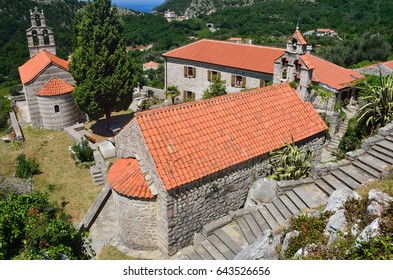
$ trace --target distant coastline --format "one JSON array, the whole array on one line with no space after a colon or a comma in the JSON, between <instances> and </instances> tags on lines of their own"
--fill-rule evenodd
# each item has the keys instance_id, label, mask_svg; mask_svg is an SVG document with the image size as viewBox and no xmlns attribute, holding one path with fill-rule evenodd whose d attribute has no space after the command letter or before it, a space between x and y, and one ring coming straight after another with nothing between
<instances>
[{"instance_id":1,"label":"distant coastline","mask_svg":"<svg viewBox=\"0 0 393 280\"><path fill-rule=\"evenodd\" d=\"M118 7L130 9L136 11L150 13L154 10L153 9L164 3L164 0L158 0L152 1L140 0L133 2L121 0L112 0L112 3Z\"/></svg>"}]
</instances>

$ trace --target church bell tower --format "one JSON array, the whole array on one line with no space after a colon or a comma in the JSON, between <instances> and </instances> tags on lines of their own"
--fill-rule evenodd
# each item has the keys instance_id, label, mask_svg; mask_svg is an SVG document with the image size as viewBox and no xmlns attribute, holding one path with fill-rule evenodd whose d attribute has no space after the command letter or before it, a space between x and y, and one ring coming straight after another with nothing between
<instances>
[{"instance_id":1,"label":"church bell tower","mask_svg":"<svg viewBox=\"0 0 393 280\"><path fill-rule=\"evenodd\" d=\"M32 57L41 51L45 50L55 55L56 55L56 47L54 39L54 33L52 29L46 26L45 18L43 10L39 11L36 6L34 11L30 10L31 27L26 30L26 34L28 42L28 46L30 54L30 57Z\"/></svg>"}]
</instances>

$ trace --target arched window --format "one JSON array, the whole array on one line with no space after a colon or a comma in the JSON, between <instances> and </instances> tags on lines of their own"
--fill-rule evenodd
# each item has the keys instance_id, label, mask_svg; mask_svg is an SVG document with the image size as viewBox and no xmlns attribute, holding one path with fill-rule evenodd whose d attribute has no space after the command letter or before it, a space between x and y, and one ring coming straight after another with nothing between
<instances>
[{"instance_id":1,"label":"arched window","mask_svg":"<svg viewBox=\"0 0 393 280\"><path fill-rule=\"evenodd\" d=\"M297 49L297 41L294 37L292 40L292 49L295 50Z\"/></svg>"},{"instance_id":2,"label":"arched window","mask_svg":"<svg viewBox=\"0 0 393 280\"><path fill-rule=\"evenodd\" d=\"M44 29L43 32L43 37L44 45L49 45L50 43L48 30Z\"/></svg>"},{"instance_id":3,"label":"arched window","mask_svg":"<svg viewBox=\"0 0 393 280\"><path fill-rule=\"evenodd\" d=\"M55 113L61 112L60 111L60 109L59 105L55 105L54 108Z\"/></svg>"},{"instance_id":4,"label":"arched window","mask_svg":"<svg viewBox=\"0 0 393 280\"><path fill-rule=\"evenodd\" d=\"M282 79L285 80L287 79L287 69L284 69L282 73Z\"/></svg>"},{"instance_id":5,"label":"arched window","mask_svg":"<svg viewBox=\"0 0 393 280\"><path fill-rule=\"evenodd\" d=\"M38 46L39 45L39 41L38 34L36 30L33 30L32 32L33 44L34 46Z\"/></svg>"},{"instance_id":6,"label":"arched window","mask_svg":"<svg viewBox=\"0 0 393 280\"><path fill-rule=\"evenodd\" d=\"M36 26L41 26L41 19L39 14L36 14L35 17Z\"/></svg>"}]
</instances>

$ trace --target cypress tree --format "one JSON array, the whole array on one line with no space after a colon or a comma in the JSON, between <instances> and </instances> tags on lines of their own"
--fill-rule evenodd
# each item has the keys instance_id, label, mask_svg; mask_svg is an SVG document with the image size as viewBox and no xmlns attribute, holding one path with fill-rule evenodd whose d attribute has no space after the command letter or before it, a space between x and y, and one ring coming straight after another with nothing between
<instances>
[{"instance_id":1,"label":"cypress tree","mask_svg":"<svg viewBox=\"0 0 393 280\"><path fill-rule=\"evenodd\" d=\"M107 128L109 131L111 123L111 112L123 110L127 109L132 100L132 92L135 85L134 72L131 59L126 52L126 46L123 37L124 24L118 15L117 8L111 5L111 0L95 0L92 2L88 2L84 9L81 13L77 14L74 27L73 39L75 46L75 51L72 57L70 65L70 71L76 81L76 85L73 93L75 101L79 108L93 119L98 119L105 115Z\"/></svg>"}]
</instances>

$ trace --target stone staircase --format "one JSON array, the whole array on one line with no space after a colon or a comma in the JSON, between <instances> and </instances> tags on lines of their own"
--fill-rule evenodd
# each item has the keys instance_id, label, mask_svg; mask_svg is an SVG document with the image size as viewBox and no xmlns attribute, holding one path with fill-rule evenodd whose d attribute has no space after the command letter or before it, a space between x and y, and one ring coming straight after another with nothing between
<instances>
[{"instance_id":1,"label":"stone staircase","mask_svg":"<svg viewBox=\"0 0 393 280\"><path fill-rule=\"evenodd\" d=\"M258 207L241 209L232 213L228 216L204 226L202 234L195 240L194 245L185 248L172 257L172 259L211 260L232 260L234 256L254 242L266 229L275 232L279 231L285 226L290 218L310 209L314 209L326 203L331 193L340 188L355 190L365 183L381 178L382 173L390 169L393 162L393 133L385 137L381 137L360 155L351 161L345 161L341 164L334 165L329 172L323 172L313 182L298 186L278 196L270 202Z\"/></svg>"},{"instance_id":2,"label":"stone staircase","mask_svg":"<svg viewBox=\"0 0 393 280\"><path fill-rule=\"evenodd\" d=\"M92 178L93 182L96 186L101 185L103 185L105 183L103 175L101 171L101 168L95 165L90 167L90 174Z\"/></svg>"},{"instance_id":3,"label":"stone staircase","mask_svg":"<svg viewBox=\"0 0 393 280\"><path fill-rule=\"evenodd\" d=\"M328 147L328 151L331 152L335 151L338 147L341 139L342 137L345 133L347 129L349 120L350 118L347 113L347 116L341 125L339 130L338 133L333 136L330 141Z\"/></svg>"}]
</instances>

